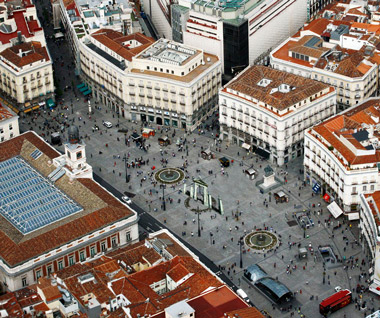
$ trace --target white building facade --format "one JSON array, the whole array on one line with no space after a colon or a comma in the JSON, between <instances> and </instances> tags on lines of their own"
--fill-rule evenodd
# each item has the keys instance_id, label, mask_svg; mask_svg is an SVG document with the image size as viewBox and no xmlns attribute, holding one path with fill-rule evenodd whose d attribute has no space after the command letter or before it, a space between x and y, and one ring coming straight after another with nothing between
<instances>
[{"instance_id":1,"label":"white building facade","mask_svg":"<svg viewBox=\"0 0 380 318\"><path fill-rule=\"evenodd\" d=\"M0 142L2 142L18 136L20 134L19 129L19 125L18 121L19 117L12 111L8 108L3 105L0 105Z\"/></svg>"},{"instance_id":2,"label":"white building facade","mask_svg":"<svg viewBox=\"0 0 380 318\"><path fill-rule=\"evenodd\" d=\"M144 36L131 35L124 38L120 36L128 44L128 48L119 45L116 51L93 39L81 48L81 64L85 80L93 89L96 100L106 101L106 104L127 119L184 129L192 131L209 115L217 108L217 94L221 84L221 63L216 56L182 44L162 39L155 42ZM109 58L105 58L104 52L109 54ZM134 44L129 44L129 38ZM101 55L99 50L104 51Z\"/></svg>"},{"instance_id":3,"label":"white building facade","mask_svg":"<svg viewBox=\"0 0 380 318\"><path fill-rule=\"evenodd\" d=\"M380 203L380 191L373 192L375 193L365 195L363 194L360 195L360 232L361 234L360 239L363 251L367 252L371 263L369 276L370 280L369 290L375 294L380 295L380 213L379 209Z\"/></svg>"},{"instance_id":4,"label":"white building facade","mask_svg":"<svg viewBox=\"0 0 380 318\"><path fill-rule=\"evenodd\" d=\"M378 133L376 128L380 113L377 111L378 99L372 98L356 107L352 108L310 129L305 132L305 141L304 162L305 180L313 189L320 188L322 195L327 193L331 200L335 200L345 213L359 212L360 194L369 194L378 190L379 184L379 175L376 157L378 153L377 145ZM369 114L366 122L357 119L362 114Z\"/></svg>"},{"instance_id":5,"label":"white building facade","mask_svg":"<svg viewBox=\"0 0 380 318\"><path fill-rule=\"evenodd\" d=\"M221 133L223 139L227 138L240 145L248 145L257 153L281 166L296 158L303 155L303 148L304 130L312 126L317 122L336 114L336 94L333 87L310 80L305 80L301 77L261 66L252 66L241 73L221 90L219 94L219 106ZM303 87L308 87L309 91L303 91Z\"/></svg>"}]
</instances>

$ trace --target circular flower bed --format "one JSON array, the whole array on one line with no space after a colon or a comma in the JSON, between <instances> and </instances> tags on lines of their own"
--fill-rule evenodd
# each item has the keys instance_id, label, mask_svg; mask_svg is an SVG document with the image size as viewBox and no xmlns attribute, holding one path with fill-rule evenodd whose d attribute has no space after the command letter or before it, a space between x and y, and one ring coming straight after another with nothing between
<instances>
[{"instance_id":1,"label":"circular flower bed","mask_svg":"<svg viewBox=\"0 0 380 318\"><path fill-rule=\"evenodd\" d=\"M244 239L245 244L250 248L253 249L258 252L262 251L266 251L276 247L279 241L278 240L277 236L273 233L268 231L260 230L258 231L254 231L246 235Z\"/></svg>"},{"instance_id":2,"label":"circular flower bed","mask_svg":"<svg viewBox=\"0 0 380 318\"><path fill-rule=\"evenodd\" d=\"M185 176L183 171L181 169L175 168L164 168L156 172L154 176L156 181L161 183L164 184L173 184L179 182L183 180Z\"/></svg>"}]
</instances>

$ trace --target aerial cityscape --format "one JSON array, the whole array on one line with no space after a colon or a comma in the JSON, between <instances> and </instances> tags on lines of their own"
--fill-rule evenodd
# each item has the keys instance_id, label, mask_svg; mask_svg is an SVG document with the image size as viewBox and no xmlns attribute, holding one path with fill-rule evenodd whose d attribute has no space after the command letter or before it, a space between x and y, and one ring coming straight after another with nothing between
<instances>
[{"instance_id":1,"label":"aerial cityscape","mask_svg":"<svg viewBox=\"0 0 380 318\"><path fill-rule=\"evenodd\" d=\"M380 0L0 0L0 317L247 318L333 317L346 318L380 318Z\"/></svg>"}]
</instances>

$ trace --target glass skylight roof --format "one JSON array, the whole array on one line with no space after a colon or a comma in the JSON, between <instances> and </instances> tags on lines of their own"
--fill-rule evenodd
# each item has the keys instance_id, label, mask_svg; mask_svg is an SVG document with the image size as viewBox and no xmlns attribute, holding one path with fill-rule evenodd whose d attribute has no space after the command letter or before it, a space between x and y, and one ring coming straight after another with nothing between
<instances>
[{"instance_id":1,"label":"glass skylight roof","mask_svg":"<svg viewBox=\"0 0 380 318\"><path fill-rule=\"evenodd\" d=\"M61 191L50 181L41 175L25 161L20 157L14 157L0 163L0 214L15 226L21 233L26 234L39 229L82 210L82 207L68 197Z\"/></svg>"}]
</instances>

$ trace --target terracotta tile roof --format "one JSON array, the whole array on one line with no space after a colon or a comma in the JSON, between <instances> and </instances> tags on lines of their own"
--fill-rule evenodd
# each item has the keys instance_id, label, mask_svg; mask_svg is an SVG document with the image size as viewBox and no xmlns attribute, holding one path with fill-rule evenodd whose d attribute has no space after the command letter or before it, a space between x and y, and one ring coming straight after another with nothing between
<instances>
[{"instance_id":1,"label":"terracotta tile roof","mask_svg":"<svg viewBox=\"0 0 380 318\"><path fill-rule=\"evenodd\" d=\"M69 178L63 177L55 186L64 187L66 192L70 188L81 189L81 193L92 196L92 199L102 203L100 207L87 210L86 209L71 218L69 217L61 222L56 222L52 225L47 226L24 236L8 223L4 218L0 217L0 252L0 256L6 264L11 267L24 262L81 237L87 234L100 229L119 220L130 217L135 214L117 199L93 180L81 178L76 180L68 187ZM43 165L47 166L48 159L52 159L60 155L56 150L46 143L33 132L28 132L0 144L0 162L21 154L24 144L28 143L39 149L46 156L41 156L39 160L45 160ZM78 201L83 207L92 204L85 202L85 198L78 197L75 200L83 200L83 202Z\"/></svg>"},{"instance_id":2,"label":"terracotta tile roof","mask_svg":"<svg viewBox=\"0 0 380 318\"><path fill-rule=\"evenodd\" d=\"M265 317L259 310L254 307L249 307L241 309L230 311L232 312L225 313L227 314L226 318L237 318L235 317L244 318L263 318Z\"/></svg>"},{"instance_id":3,"label":"terracotta tile roof","mask_svg":"<svg viewBox=\"0 0 380 318\"><path fill-rule=\"evenodd\" d=\"M14 65L18 67L22 67L41 60L50 61L49 56L47 52L46 47L41 47L41 43L37 42L27 42L25 43L19 44L6 49L0 53L0 55L4 61Z\"/></svg>"},{"instance_id":4,"label":"terracotta tile roof","mask_svg":"<svg viewBox=\"0 0 380 318\"><path fill-rule=\"evenodd\" d=\"M5 310L7 313L9 317L24 317L24 313L21 307L13 293L8 293L1 296L0 297L0 310Z\"/></svg>"},{"instance_id":5,"label":"terracotta tile roof","mask_svg":"<svg viewBox=\"0 0 380 318\"><path fill-rule=\"evenodd\" d=\"M316 19L312 21L306 26L305 25L304 30L307 30L312 32L318 35L321 35L326 29L330 22L328 19L320 18L321 19Z\"/></svg>"},{"instance_id":6,"label":"terracotta tile roof","mask_svg":"<svg viewBox=\"0 0 380 318\"><path fill-rule=\"evenodd\" d=\"M0 42L3 44L9 43L11 39L13 39L17 37L17 32L20 31L23 36L27 38L34 37L34 33L31 29L30 31L27 23L26 18L24 15L26 12L25 8L22 10L13 11L13 13L7 18L11 19L13 18L15 23L16 23L17 28L14 32L8 33L6 33L0 32ZM38 29L34 31L38 31L40 29Z\"/></svg>"},{"instance_id":7,"label":"terracotta tile roof","mask_svg":"<svg viewBox=\"0 0 380 318\"><path fill-rule=\"evenodd\" d=\"M167 272L167 274L174 282L178 282L179 281L186 276L190 274L188 270L181 264L177 264L177 265Z\"/></svg>"},{"instance_id":8,"label":"terracotta tile roof","mask_svg":"<svg viewBox=\"0 0 380 318\"><path fill-rule=\"evenodd\" d=\"M380 191L375 191L374 193L370 194L365 194L365 196L366 198L372 213L376 224L378 226L380 226L380 216L377 211L380 211ZM379 235L379 233L376 234Z\"/></svg>"},{"instance_id":9,"label":"terracotta tile roof","mask_svg":"<svg viewBox=\"0 0 380 318\"><path fill-rule=\"evenodd\" d=\"M272 107L279 110L284 110L291 106L296 104L325 90L329 88L329 86L323 83L292 74L267 67L261 66L251 66L228 84L225 86L224 91L228 93L228 88L247 95L267 104ZM272 91L279 88L283 84L290 86L290 91L286 93L278 91L274 95ZM261 86L257 84L263 79L267 79L271 81L266 87Z\"/></svg>"},{"instance_id":10,"label":"terracotta tile roof","mask_svg":"<svg viewBox=\"0 0 380 318\"><path fill-rule=\"evenodd\" d=\"M111 29L102 29L90 35L95 39L114 52L128 61L132 61L132 57L136 55L141 52L149 46L155 42L155 40L140 33L125 36L120 32L115 31ZM134 40L138 41L141 45L133 48L129 48L128 45L123 45L123 42L129 41Z\"/></svg>"},{"instance_id":11,"label":"terracotta tile roof","mask_svg":"<svg viewBox=\"0 0 380 318\"><path fill-rule=\"evenodd\" d=\"M359 143L353 135L355 132L363 129L363 124L372 125L377 125L380 118L380 99L373 98L356 107L339 115L333 117L309 130L310 133L319 139L321 137L329 143L324 146L327 148L331 145L350 165L367 164L371 164L375 165L380 159L380 150L376 149L375 154L370 154L357 155L340 140L340 138L344 138L349 142L357 149L365 150L364 149L363 145ZM379 133L376 130L375 133Z\"/></svg>"},{"instance_id":12,"label":"terracotta tile roof","mask_svg":"<svg viewBox=\"0 0 380 318\"><path fill-rule=\"evenodd\" d=\"M0 121L5 120L6 120L15 116L16 116L11 110L4 106L0 103Z\"/></svg>"},{"instance_id":13,"label":"terracotta tile roof","mask_svg":"<svg viewBox=\"0 0 380 318\"><path fill-rule=\"evenodd\" d=\"M176 256L176 257L168 261L132 274L119 280L112 282L112 288L116 295L123 293L133 303L129 306L132 316L157 313L165 308L179 301L192 298L198 296L207 289L211 287L219 287L223 285L217 278L212 275L200 264L191 257L187 256L183 257ZM188 279L175 289L160 295L153 290L150 285L165 279L170 270L179 264L181 264L189 272L194 274ZM150 306L148 308L145 302L148 298ZM141 306L135 306L141 303Z\"/></svg>"},{"instance_id":14,"label":"terracotta tile roof","mask_svg":"<svg viewBox=\"0 0 380 318\"><path fill-rule=\"evenodd\" d=\"M225 317L224 314L232 311L241 309L248 308L248 304L246 303L231 291L228 287L224 286L224 287L217 289L216 290L191 300L187 303L193 308L194 308L196 317L209 318L220 318Z\"/></svg>"},{"instance_id":15,"label":"terracotta tile roof","mask_svg":"<svg viewBox=\"0 0 380 318\"><path fill-rule=\"evenodd\" d=\"M37 312L46 312L50 310L50 309L46 304L42 302L42 303L39 304L34 307L34 310Z\"/></svg>"}]
</instances>

